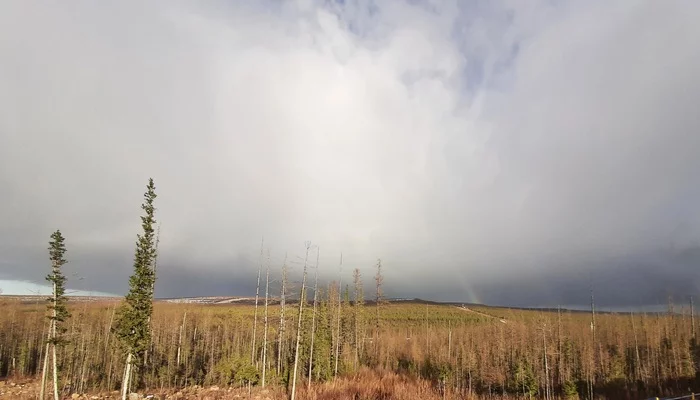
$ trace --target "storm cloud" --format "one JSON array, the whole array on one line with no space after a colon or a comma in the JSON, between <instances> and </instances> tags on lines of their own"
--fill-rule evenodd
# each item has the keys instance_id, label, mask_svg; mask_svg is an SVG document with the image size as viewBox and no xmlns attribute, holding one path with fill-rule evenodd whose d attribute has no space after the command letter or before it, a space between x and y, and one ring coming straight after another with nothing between
<instances>
[{"instance_id":1,"label":"storm cloud","mask_svg":"<svg viewBox=\"0 0 700 400\"><path fill-rule=\"evenodd\" d=\"M130 273L142 197L148 177L155 178L161 236L157 296L251 294L263 235L276 272L287 254L298 276L306 239L319 246L322 279L337 279L341 251L344 280L358 266L369 285L377 257L383 260L387 293L394 296L518 305L585 304L591 284L605 304L647 304L697 293L700 262L700 45L700 3L692 2L342 1L304 1L284 2L73 2L69 4L9 1L0 6L0 279L41 281L48 269L46 249L50 233L59 227L67 238L69 269L94 290L123 294Z\"/></svg>"}]
</instances>

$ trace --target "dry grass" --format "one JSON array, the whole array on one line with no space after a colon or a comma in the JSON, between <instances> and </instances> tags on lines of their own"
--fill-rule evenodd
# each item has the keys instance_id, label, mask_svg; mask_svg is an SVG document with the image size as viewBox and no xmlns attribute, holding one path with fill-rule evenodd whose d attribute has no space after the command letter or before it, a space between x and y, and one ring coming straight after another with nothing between
<instances>
[{"instance_id":1,"label":"dry grass","mask_svg":"<svg viewBox=\"0 0 700 400\"><path fill-rule=\"evenodd\" d=\"M591 339L590 316L584 313L538 311L481 307L466 311L452 305L399 303L381 307L381 328L377 333L372 305L361 308L361 325L354 330L355 308L351 305L342 305L340 338L336 336L337 308L332 304L320 305L314 356L314 383L310 392L306 394L310 317L305 319L301 347L299 399L393 399L444 398L436 380L445 379L444 399L460 398L470 392L485 396L523 395L526 391L543 398L547 386L559 397L567 384L586 397L589 381L595 384L595 393L612 399L643 398L655 395L687 394L690 387L700 389L695 373L700 362L700 348L692 346L692 327L689 315L629 314L600 314L597 318L596 343ZM153 339L143 383L155 393L172 396L181 391L181 398L243 398L248 395L243 371L250 367L254 307L247 305L175 304L156 302L152 323ZM110 330L115 301L69 303L73 315L68 324L70 341L58 355L63 393L89 393L114 398L111 393L119 387L124 359ZM33 380L40 374L47 323L42 299L30 302L0 296L0 378ZM263 398L285 398L283 389L294 349L296 307L287 308L287 330L280 347L276 341L280 307L272 306L268 347L268 392L251 391ZM332 379L335 343L339 341L339 379ZM262 351L262 326L258 326L257 355ZM219 390L195 389L195 385L225 388ZM23 398L16 392L14 397L0 394L0 398Z\"/></svg>"}]
</instances>

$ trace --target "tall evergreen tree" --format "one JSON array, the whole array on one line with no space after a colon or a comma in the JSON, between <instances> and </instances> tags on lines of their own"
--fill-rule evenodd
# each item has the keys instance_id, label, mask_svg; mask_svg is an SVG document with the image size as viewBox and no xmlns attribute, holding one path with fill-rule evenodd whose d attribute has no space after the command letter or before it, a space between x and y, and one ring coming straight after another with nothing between
<instances>
[{"instance_id":1,"label":"tall evergreen tree","mask_svg":"<svg viewBox=\"0 0 700 400\"><path fill-rule=\"evenodd\" d=\"M154 227L156 222L154 217L155 209L153 204L156 197L153 179L149 179L142 208L146 214L141 217L143 233L138 235L134 260L134 272L129 281L130 289L117 313L114 328L114 332L120 342L126 356L126 362L124 376L122 382L122 398L125 399L130 390L130 382L134 366L142 365L141 361L145 352L150 344L151 331L149 322L152 314L155 276L154 265L156 254Z\"/></svg>"},{"instance_id":2,"label":"tall evergreen tree","mask_svg":"<svg viewBox=\"0 0 700 400\"><path fill-rule=\"evenodd\" d=\"M40 398L43 399L48 362L49 357L52 357L53 382L54 399L59 400L58 389L58 384L57 355L56 347L65 344L65 335L66 329L63 323L71 316L66 305L67 299L65 295L65 283L66 279L60 268L67 263L64 257L66 250L65 241L59 229L58 230L51 235L51 240L48 247L52 269L51 273L46 276L46 280L52 283L52 296L47 299L48 302L47 309L50 321L46 351L42 376L42 384ZM49 348L51 348L51 354L49 354Z\"/></svg>"}]
</instances>

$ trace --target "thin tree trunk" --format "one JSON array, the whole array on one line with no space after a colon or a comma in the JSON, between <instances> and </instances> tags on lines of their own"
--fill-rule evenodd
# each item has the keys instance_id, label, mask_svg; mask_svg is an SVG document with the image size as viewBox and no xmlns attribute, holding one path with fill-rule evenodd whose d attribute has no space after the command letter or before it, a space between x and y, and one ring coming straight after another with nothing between
<instances>
[{"instance_id":1,"label":"thin tree trunk","mask_svg":"<svg viewBox=\"0 0 700 400\"><path fill-rule=\"evenodd\" d=\"M340 332L342 313L342 254L341 252L339 272L340 278L339 277L338 296L338 312L336 334L335 356L334 377L336 377L338 373L339 355L340 343L341 339Z\"/></svg>"},{"instance_id":2,"label":"thin tree trunk","mask_svg":"<svg viewBox=\"0 0 700 400\"><path fill-rule=\"evenodd\" d=\"M255 355L256 353L256 340L258 313L259 292L260 286L260 282L262 266L263 249L264 243L264 237L261 242L260 259L259 267L258 271L255 301L254 321L253 330L252 340L251 357L251 363L257 367L257 363Z\"/></svg>"},{"instance_id":3,"label":"thin tree trunk","mask_svg":"<svg viewBox=\"0 0 700 400\"><path fill-rule=\"evenodd\" d=\"M634 318L634 313L630 313L632 325L633 334L635 345L635 354L636 362L635 375L635 379L641 379L641 360L639 350L638 340Z\"/></svg>"},{"instance_id":4,"label":"thin tree trunk","mask_svg":"<svg viewBox=\"0 0 700 400\"><path fill-rule=\"evenodd\" d=\"M598 367L598 363L597 342L596 331L595 308L593 287L591 282L590 294L591 304L591 322L592 340L593 362L593 370L591 374L590 391L590 397L593 398L594 396L595 385L596 375Z\"/></svg>"},{"instance_id":5,"label":"thin tree trunk","mask_svg":"<svg viewBox=\"0 0 700 400\"><path fill-rule=\"evenodd\" d=\"M426 304L425 315L425 322L426 342L426 351L428 354L430 350L429 345L429 339L428 320L428 304Z\"/></svg>"},{"instance_id":6,"label":"thin tree trunk","mask_svg":"<svg viewBox=\"0 0 700 400\"><path fill-rule=\"evenodd\" d=\"M694 297L690 296L690 306L691 326L691 338L694 339L696 338L695 332L694 315L694 307L693 298Z\"/></svg>"},{"instance_id":7,"label":"thin tree trunk","mask_svg":"<svg viewBox=\"0 0 700 400\"><path fill-rule=\"evenodd\" d=\"M310 353L309 357L308 378L307 389L310 390L312 373L313 357L315 334L316 324L316 320L318 283L318 277L319 259L320 249L317 248L317 255L315 276L314 293L311 334Z\"/></svg>"},{"instance_id":8,"label":"thin tree trunk","mask_svg":"<svg viewBox=\"0 0 700 400\"><path fill-rule=\"evenodd\" d=\"M126 400L129 390L132 362L132 353L130 352L127 357L125 368L124 377L122 383L122 400Z\"/></svg>"},{"instance_id":9,"label":"thin tree trunk","mask_svg":"<svg viewBox=\"0 0 700 400\"><path fill-rule=\"evenodd\" d=\"M377 266L377 272L375 277L376 287L376 302L375 306L376 316L375 337L375 341L374 345L376 354L377 362L379 361L380 351L379 341L380 323L380 307L382 302L383 296L383 291L382 287L383 281L383 277L381 271L382 266L380 258L378 259Z\"/></svg>"},{"instance_id":10,"label":"thin tree trunk","mask_svg":"<svg viewBox=\"0 0 700 400\"><path fill-rule=\"evenodd\" d=\"M59 400L58 387L58 380L57 365L56 346L54 343L52 346L52 354L53 376L53 382L54 400ZM55 326L54 329L55 331Z\"/></svg>"},{"instance_id":11,"label":"thin tree trunk","mask_svg":"<svg viewBox=\"0 0 700 400\"><path fill-rule=\"evenodd\" d=\"M284 340L285 328L285 318L286 296L287 273L286 268L286 264L287 256L285 253L285 258L283 263L282 270L281 294L280 301L280 319L278 335L278 344L277 367L277 372L278 376L281 374L282 370L283 344Z\"/></svg>"},{"instance_id":12,"label":"thin tree trunk","mask_svg":"<svg viewBox=\"0 0 700 400\"><path fill-rule=\"evenodd\" d=\"M181 363L181 350L183 334L186 321L187 312L185 310L183 317L182 323L180 327L179 333L178 344L177 352L176 363L177 368L179 368Z\"/></svg>"},{"instance_id":13,"label":"thin tree trunk","mask_svg":"<svg viewBox=\"0 0 700 400\"><path fill-rule=\"evenodd\" d=\"M116 310L116 306L112 306L112 312L107 330L105 332L105 358L109 360L107 363L107 387L111 387L112 369L113 358L110 354L108 350L109 350L109 346L111 335L110 335Z\"/></svg>"},{"instance_id":14,"label":"thin tree trunk","mask_svg":"<svg viewBox=\"0 0 700 400\"><path fill-rule=\"evenodd\" d=\"M48 362L50 355L49 351L50 349L50 343L51 335L53 327L53 320L49 324L47 335L47 342L46 342L44 358L42 373L42 380L39 399L43 400L44 398L48 368Z\"/></svg>"},{"instance_id":15,"label":"thin tree trunk","mask_svg":"<svg viewBox=\"0 0 700 400\"><path fill-rule=\"evenodd\" d=\"M53 311L52 338L53 342L51 346L52 348L52 358L53 376L53 380L54 400L59 400L58 393L58 376L57 369L56 348L57 328L56 330L57 320L57 312L56 308L57 304L57 292L56 294L57 286L55 282L53 284Z\"/></svg>"},{"instance_id":16,"label":"thin tree trunk","mask_svg":"<svg viewBox=\"0 0 700 400\"><path fill-rule=\"evenodd\" d=\"M262 369L262 387L265 388L266 379L267 347L268 325L268 310L269 288L269 279L270 259L269 250L268 253L268 257L266 269L266 283L265 290L264 313L264 335L263 346Z\"/></svg>"},{"instance_id":17,"label":"thin tree trunk","mask_svg":"<svg viewBox=\"0 0 700 400\"><path fill-rule=\"evenodd\" d=\"M452 356L451 358L452 348L452 333L451 324L448 320L448 340L447 357L447 361L451 366Z\"/></svg>"},{"instance_id":18,"label":"thin tree trunk","mask_svg":"<svg viewBox=\"0 0 700 400\"><path fill-rule=\"evenodd\" d=\"M562 350L561 317L561 306L558 306L557 311L557 361L557 365L558 383L560 386L564 384L563 375L563 369Z\"/></svg>"},{"instance_id":19,"label":"thin tree trunk","mask_svg":"<svg viewBox=\"0 0 700 400\"><path fill-rule=\"evenodd\" d=\"M542 329L543 351L544 362L545 376L545 395L547 400L551 399L550 398L549 372L549 367L547 354L546 331L546 324L544 324Z\"/></svg>"},{"instance_id":20,"label":"thin tree trunk","mask_svg":"<svg viewBox=\"0 0 700 400\"><path fill-rule=\"evenodd\" d=\"M308 257L310 242L306 242L306 254L304 263L303 276L299 304L299 310L296 337L295 354L293 372L292 385L291 400L295 400L296 385L299 356L299 351L301 336L303 306L305 297L305 286L307 273Z\"/></svg>"}]
</instances>

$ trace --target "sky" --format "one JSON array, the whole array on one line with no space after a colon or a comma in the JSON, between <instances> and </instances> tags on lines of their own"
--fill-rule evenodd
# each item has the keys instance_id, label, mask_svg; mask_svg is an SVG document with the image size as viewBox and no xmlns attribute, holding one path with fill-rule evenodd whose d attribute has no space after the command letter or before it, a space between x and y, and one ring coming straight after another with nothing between
<instances>
[{"instance_id":1,"label":"sky","mask_svg":"<svg viewBox=\"0 0 700 400\"><path fill-rule=\"evenodd\" d=\"M123 295L128 288L143 196L148 177L155 179L160 237L156 296L254 295L262 238L275 280L286 257L294 280L300 280L307 240L313 243L308 264L319 262L319 279L350 282L352 269L359 268L369 289L378 259L382 261L385 293L390 296L509 305L587 304L592 286L601 305L620 306L683 302L700 290L700 48L700 3L689 1L379 1L231 1L49 2L4 1L0 9L0 280L40 284L49 270L47 246L51 232L59 228L66 238L68 287Z\"/></svg>"}]
</instances>

